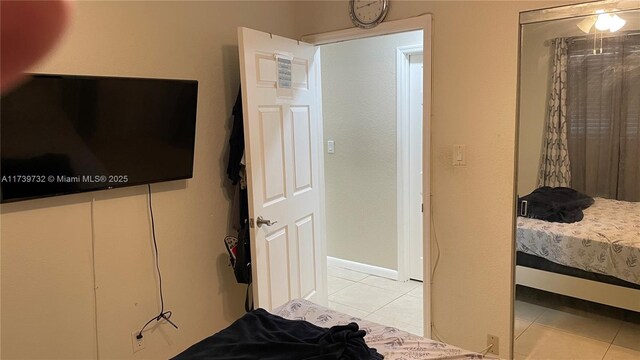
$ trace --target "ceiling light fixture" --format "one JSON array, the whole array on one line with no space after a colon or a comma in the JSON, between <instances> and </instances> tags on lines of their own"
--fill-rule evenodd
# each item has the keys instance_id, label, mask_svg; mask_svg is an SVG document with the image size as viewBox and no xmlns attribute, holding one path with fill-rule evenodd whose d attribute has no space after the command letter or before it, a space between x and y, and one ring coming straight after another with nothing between
<instances>
[{"instance_id":1,"label":"ceiling light fixture","mask_svg":"<svg viewBox=\"0 0 640 360\"><path fill-rule=\"evenodd\" d=\"M611 17L609 14L599 14L597 20L595 24L596 29L600 30L601 31L609 30L610 29Z\"/></svg>"},{"instance_id":2,"label":"ceiling light fixture","mask_svg":"<svg viewBox=\"0 0 640 360\"><path fill-rule=\"evenodd\" d=\"M590 33L591 30L594 24L596 23L597 17L593 16L592 16L585 18L577 24L577 27L586 34Z\"/></svg>"},{"instance_id":3,"label":"ceiling light fixture","mask_svg":"<svg viewBox=\"0 0 640 360\"><path fill-rule=\"evenodd\" d=\"M600 32L600 53L602 53L602 45L604 32L607 30L612 33L616 32L622 28L626 23L626 21L617 15L612 15L602 10L597 10L596 15L587 17L581 20L577 25L580 30L586 34L589 34L595 25L594 36L594 43L593 54L597 54L596 47L598 29Z\"/></svg>"},{"instance_id":4,"label":"ceiling light fixture","mask_svg":"<svg viewBox=\"0 0 640 360\"><path fill-rule=\"evenodd\" d=\"M626 21L617 15L612 15L601 10L596 11L597 16L592 16L585 18L577 24L577 27L586 34L590 33L595 24L596 30L615 32L621 29L626 23Z\"/></svg>"},{"instance_id":5,"label":"ceiling light fixture","mask_svg":"<svg viewBox=\"0 0 640 360\"><path fill-rule=\"evenodd\" d=\"M626 23L626 21L618 16L619 15L615 15L611 18L610 23L610 29L608 29L612 32L615 32L621 29Z\"/></svg>"}]
</instances>

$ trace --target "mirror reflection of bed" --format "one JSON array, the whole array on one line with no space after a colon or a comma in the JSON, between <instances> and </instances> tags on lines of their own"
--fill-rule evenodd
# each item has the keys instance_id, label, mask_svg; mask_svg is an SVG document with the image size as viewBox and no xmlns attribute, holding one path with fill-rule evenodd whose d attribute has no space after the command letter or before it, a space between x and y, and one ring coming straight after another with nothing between
<instances>
[{"instance_id":1,"label":"mirror reflection of bed","mask_svg":"<svg viewBox=\"0 0 640 360\"><path fill-rule=\"evenodd\" d=\"M640 9L597 12L598 2L588 6L574 7L561 18L542 22L541 12L531 12L521 19L522 26L520 71L518 161L516 243L515 359L562 359L566 358L595 359L640 359Z\"/></svg>"}]
</instances>

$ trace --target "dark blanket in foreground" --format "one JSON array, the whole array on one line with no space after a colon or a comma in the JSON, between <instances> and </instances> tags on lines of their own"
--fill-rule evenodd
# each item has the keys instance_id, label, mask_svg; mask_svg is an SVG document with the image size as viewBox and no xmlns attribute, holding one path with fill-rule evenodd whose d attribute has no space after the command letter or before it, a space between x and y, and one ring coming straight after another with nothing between
<instances>
[{"instance_id":1,"label":"dark blanket in foreground","mask_svg":"<svg viewBox=\"0 0 640 360\"><path fill-rule=\"evenodd\" d=\"M261 308L248 313L225 329L199 342L172 359L177 360L191 359L232 360L305 360L380 360L384 357L367 346L364 340L365 331L359 330L356 322L343 326L335 326L329 329L319 327L308 322L300 320L288 320L269 313Z\"/></svg>"},{"instance_id":2,"label":"dark blanket in foreground","mask_svg":"<svg viewBox=\"0 0 640 360\"><path fill-rule=\"evenodd\" d=\"M553 188L546 186L535 190L530 194L520 198L518 202L518 216L522 216L551 222L568 223L574 223L582 220L584 215L583 210L594 204L594 199L573 189L565 187L559 187Z\"/></svg>"}]
</instances>

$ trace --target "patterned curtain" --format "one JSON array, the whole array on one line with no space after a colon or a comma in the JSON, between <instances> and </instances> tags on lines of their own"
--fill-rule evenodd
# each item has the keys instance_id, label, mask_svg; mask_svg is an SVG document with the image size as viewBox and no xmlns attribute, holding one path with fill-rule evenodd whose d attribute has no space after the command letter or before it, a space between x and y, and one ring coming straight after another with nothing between
<instances>
[{"instance_id":1,"label":"patterned curtain","mask_svg":"<svg viewBox=\"0 0 640 360\"><path fill-rule=\"evenodd\" d=\"M538 179L538 186L565 187L570 187L571 183L571 167L568 152L567 129L567 109L566 98L568 47L567 39L563 38L556 38L554 42L555 46L551 87L549 102L548 114L545 127L543 147Z\"/></svg>"}]
</instances>

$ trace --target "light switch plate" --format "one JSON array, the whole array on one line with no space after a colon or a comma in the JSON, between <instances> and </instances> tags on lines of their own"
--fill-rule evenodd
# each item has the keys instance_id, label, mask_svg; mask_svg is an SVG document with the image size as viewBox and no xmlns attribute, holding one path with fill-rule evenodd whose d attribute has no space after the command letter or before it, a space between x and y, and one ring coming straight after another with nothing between
<instances>
[{"instance_id":1,"label":"light switch plate","mask_svg":"<svg viewBox=\"0 0 640 360\"><path fill-rule=\"evenodd\" d=\"M327 143L327 153L332 154L336 153L335 152L335 141L333 140L328 140Z\"/></svg>"},{"instance_id":2,"label":"light switch plate","mask_svg":"<svg viewBox=\"0 0 640 360\"><path fill-rule=\"evenodd\" d=\"M453 145L453 151L452 156L453 162L453 166L466 166L466 145Z\"/></svg>"}]
</instances>

